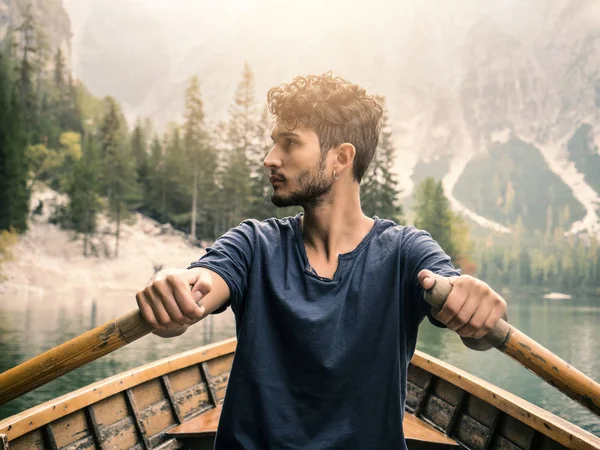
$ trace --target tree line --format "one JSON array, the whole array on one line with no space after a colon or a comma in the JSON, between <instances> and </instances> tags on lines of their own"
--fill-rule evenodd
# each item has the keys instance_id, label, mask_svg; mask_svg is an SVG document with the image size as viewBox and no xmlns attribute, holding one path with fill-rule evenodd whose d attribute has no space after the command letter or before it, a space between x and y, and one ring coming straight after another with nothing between
<instances>
[{"instance_id":1,"label":"tree line","mask_svg":"<svg viewBox=\"0 0 600 450\"><path fill-rule=\"evenodd\" d=\"M260 107L255 94L254 75L249 66L245 65L228 112L228 119L213 126L207 124L198 76L189 79L185 93L183 121L169 124L164 132L158 134L150 120L141 118L130 128L119 104L114 98L97 99L88 92L83 84L72 79L60 49L49 59L44 33L28 9L23 21L1 49L0 96L0 133L2 157L0 184L3 194L0 229L26 230L31 181L38 180L67 195L69 201L54 213L53 221L80 234L84 240L84 253L88 254L88 243L97 230L99 213L105 213L114 223L114 244L111 254L118 255L121 224L134 212L140 212L185 232L192 241L213 240L246 218L279 217L293 213L297 208L277 209L270 201L271 189L263 160L270 148L272 120L265 106ZM395 156L389 127L386 122L379 151L364 181L364 198L367 213L400 220L402 212L398 200L398 186L391 170Z\"/></svg>"},{"instance_id":2,"label":"tree line","mask_svg":"<svg viewBox=\"0 0 600 450\"><path fill-rule=\"evenodd\" d=\"M183 121L170 123L160 134L149 119L140 118L130 127L118 102L112 97L99 99L90 94L81 82L73 80L60 49L50 55L43 32L28 9L21 25L12 31L0 50L0 230L26 231L28 222L30 189L33 181L41 181L67 196L68 202L54 212L52 220L82 237L84 255L92 253L91 239L98 231L98 217L102 213L111 219L114 242L110 250L110 256L118 256L121 225L136 211L183 231L192 242L211 241L246 218L281 217L295 213L299 208L278 209L270 202L271 188L262 161L271 147L272 117L256 98L253 73L248 64L244 66L225 121L210 125L205 114L199 77L191 77L185 91ZM564 238L564 223L549 229L539 240L517 223L509 238L472 235L465 220L451 210L440 181L428 177L416 188L410 223L429 231L462 270L497 285L536 285L570 289L581 286L600 288L600 254L598 242L593 239ZM388 116L386 112L377 151L361 185L361 200L365 214L407 222L399 200L400 188L392 167L397 157Z\"/></svg>"}]
</instances>

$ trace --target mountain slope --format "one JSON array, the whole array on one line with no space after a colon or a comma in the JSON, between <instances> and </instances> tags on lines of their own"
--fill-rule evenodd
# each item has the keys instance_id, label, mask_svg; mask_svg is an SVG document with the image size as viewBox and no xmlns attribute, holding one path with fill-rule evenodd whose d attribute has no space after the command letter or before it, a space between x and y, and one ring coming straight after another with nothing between
<instances>
[{"instance_id":1,"label":"mountain slope","mask_svg":"<svg viewBox=\"0 0 600 450\"><path fill-rule=\"evenodd\" d=\"M567 226L572 222L584 218L585 211L559 177L549 169L538 149L518 139L512 139L505 143L492 145L488 152L479 154L468 163L454 189L454 194L468 207L479 212L485 216L506 226L514 225L520 217L526 229L544 231L548 225L558 225Z\"/></svg>"}]
</instances>

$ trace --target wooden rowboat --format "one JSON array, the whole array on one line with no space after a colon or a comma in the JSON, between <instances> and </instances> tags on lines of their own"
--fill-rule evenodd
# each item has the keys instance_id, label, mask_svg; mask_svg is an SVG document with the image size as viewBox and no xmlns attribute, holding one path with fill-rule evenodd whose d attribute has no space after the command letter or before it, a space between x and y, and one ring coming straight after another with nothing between
<instances>
[{"instance_id":1,"label":"wooden rowboat","mask_svg":"<svg viewBox=\"0 0 600 450\"><path fill-rule=\"evenodd\" d=\"M212 447L236 344L234 338L148 364L98 382L0 421L0 449L56 449L73 450L96 449L173 449L177 448L208 449ZM493 449L600 449L600 439L566 421L503 390L434 358L417 351L409 367L406 410L404 425L409 449L426 449L461 448L482 450Z\"/></svg>"}]
</instances>

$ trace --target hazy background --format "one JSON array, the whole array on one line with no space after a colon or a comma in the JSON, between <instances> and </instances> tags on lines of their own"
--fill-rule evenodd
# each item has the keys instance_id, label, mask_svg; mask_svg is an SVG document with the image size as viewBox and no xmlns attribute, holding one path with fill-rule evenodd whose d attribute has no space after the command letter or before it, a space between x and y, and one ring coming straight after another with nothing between
<instances>
[{"instance_id":1,"label":"hazy background","mask_svg":"<svg viewBox=\"0 0 600 450\"><path fill-rule=\"evenodd\" d=\"M551 172L567 187L563 204L571 204L573 230L598 230L598 188L588 178L600 178L600 172L587 172L600 166L578 167L567 151L567 143L583 123L590 124L590 154L597 154L600 71L600 4L592 0L550 0L486 2L472 0L428 1L370 1L366 2L316 1L285 3L268 0L215 2L207 1L66 0L64 6L71 18L73 70L97 96L113 95L121 102L127 117L148 116L160 125L181 116L185 84L191 75L199 74L208 120L216 121L224 119L245 61L255 71L257 96L261 100L269 87L291 80L296 75L331 71L386 97L399 154L396 168L406 195L410 194L414 181L434 172L444 179L446 191L458 208L467 207L467 213L484 226L511 225L503 217L475 208L475 199L455 197L454 189L471 155L514 137L536 147ZM444 157L438 166L422 165L412 174L418 159L429 162Z\"/></svg>"},{"instance_id":2,"label":"hazy background","mask_svg":"<svg viewBox=\"0 0 600 450\"><path fill-rule=\"evenodd\" d=\"M507 299L512 323L595 379L600 378L600 360L596 351L600 333L600 218L600 4L597 0L515 1L448 0L444 1L307 1L83 0L0 0L0 42L11 27L21 26L28 3L47 44L47 57L34 59L29 76L29 121L0 114L0 123L30 132L30 140L8 146L15 174L0 172L0 289L0 372L135 306L134 294L160 266L184 267L203 253L199 247L251 214L244 206L256 200L275 214L256 170L269 140L261 128L252 137L252 145L240 146L241 110L249 110L258 130L267 89L301 75L334 72L387 99L389 141L376 152L393 160L392 169L401 186L389 183L388 172L365 182L387 195L362 204L376 214L414 224L434 208L426 227L460 266L489 283ZM485 378L597 434L600 430L599 420L498 353L468 351L455 335L423 324L419 348ZM232 313L207 320L177 340L144 339L0 408L1 418L85 384L148 361L235 334ZM195 75L200 86L193 96L203 108L196 110L197 135L184 128L184 99ZM20 234L6 232L4 205L21 195L13 223L27 223ZM381 212L399 196L404 212ZM75 223L76 215L95 218L94 228ZM193 191L200 194L198 216L192 220ZM206 184L192 190L199 169ZM31 202L21 187L34 183ZM56 71L59 49L67 66ZM199 232L191 237L190 223L197 223ZM6 136L0 126L0 150ZM116 234L121 240L117 256Z\"/></svg>"}]
</instances>

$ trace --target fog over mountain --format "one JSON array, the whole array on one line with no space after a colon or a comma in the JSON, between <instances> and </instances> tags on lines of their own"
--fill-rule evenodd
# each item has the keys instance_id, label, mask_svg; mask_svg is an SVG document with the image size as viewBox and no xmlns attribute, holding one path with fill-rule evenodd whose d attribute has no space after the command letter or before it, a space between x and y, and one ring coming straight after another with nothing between
<instances>
[{"instance_id":1,"label":"fog over mountain","mask_svg":"<svg viewBox=\"0 0 600 450\"><path fill-rule=\"evenodd\" d=\"M291 80L295 75L331 71L366 87L370 92L385 95L399 151L397 170L408 196L414 182L430 174L441 178L454 206L479 224L507 233L519 218L530 228L543 230L549 222L567 216L571 232L599 231L598 210L600 203L600 120L600 2L593 0L546 0L483 2L476 0L374 0L349 3L339 0L284 3L273 0L231 0L227 2L184 0L62 0L71 18L73 70L96 95L113 95L123 104L127 117L148 116L161 125L181 117L185 83L194 73L199 75L208 118L214 122L225 118L245 61L256 73L257 98L262 102L269 87Z\"/></svg>"}]
</instances>

